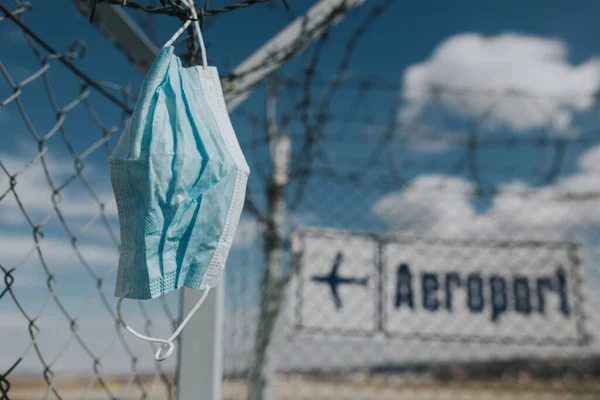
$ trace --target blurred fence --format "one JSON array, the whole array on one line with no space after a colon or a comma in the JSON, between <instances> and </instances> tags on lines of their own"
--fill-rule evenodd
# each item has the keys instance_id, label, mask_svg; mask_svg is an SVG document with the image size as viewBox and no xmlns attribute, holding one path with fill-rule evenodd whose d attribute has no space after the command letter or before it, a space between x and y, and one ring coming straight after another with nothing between
<instances>
[{"instance_id":1,"label":"blurred fence","mask_svg":"<svg viewBox=\"0 0 600 400\"><path fill-rule=\"evenodd\" d=\"M257 386L264 398L299 399L464 399L468 398L537 399L595 399L600 393L597 301L592 294L599 284L600 194L600 142L596 93L542 93L511 89L441 86L407 87L382 76L357 77L349 67L355 42L361 36L367 16L358 26L336 63L325 37L311 49L301 70L273 77L264 89L264 109L249 105L235 111L233 123L251 133L241 142L252 169L248 207L237 236L243 246L227 271L225 399L256 398ZM395 286L412 273L410 295ZM480 291L481 301L473 300L471 285ZM455 285L454 300L447 298L448 285ZM555 294L545 298L544 284Z\"/></svg>"},{"instance_id":2,"label":"blurred fence","mask_svg":"<svg viewBox=\"0 0 600 400\"><path fill-rule=\"evenodd\" d=\"M225 275L224 399L481 399L595 399L600 397L600 350L595 333L600 327L597 299L590 295L600 284L600 136L596 93L542 93L443 86L409 88L381 76L357 77L350 68L353 52L366 29L392 2L379 2L369 7L339 51L332 51L326 34L308 52L299 71L285 71L258 89L251 102L231 115L252 170L247 203ZM113 100L99 93L61 61L77 65L81 45L61 54L41 48L29 38L4 43L0 57L0 122L24 138L19 146L0 151L0 282L0 332L5 339L0 349L0 399L59 398L174 398L177 357L164 364L155 363L148 345L128 337L117 323L112 288L118 253L117 221L105 161L134 100L126 86L98 83ZM483 287L486 318L468 316L463 309L476 308L464 286L476 268L484 278L496 275L510 282L526 277L545 279L555 273L557 262L568 272L569 319L554 283L549 283L548 317L515 315L541 310L539 291L506 292L506 302L490 300L491 285ZM438 306L423 300L421 281L412 284L414 309L401 318L376 311L392 307L401 263L410 263L414 277L459 273L453 306L461 312L448 313L447 298L440 295ZM141 316L132 323L153 335L164 336L179 319L178 299L175 295L152 302L131 302L129 313ZM30 7L19 1L10 11L26 22ZM11 65L4 52L29 50L18 65ZM328 285L335 264L342 282L336 295ZM0 17L0 25L23 31L7 18ZM493 306L503 328L488 319ZM400 242L406 247L392 251L383 247ZM448 282L436 277L436 293Z\"/></svg>"},{"instance_id":3,"label":"blurred fence","mask_svg":"<svg viewBox=\"0 0 600 400\"><path fill-rule=\"evenodd\" d=\"M561 129L543 104L555 104L542 94L439 88L423 92L418 116L408 122L401 116L409 103L400 86L377 79L347 79L339 85L328 109L313 115L314 103L303 117L287 99L285 90L298 90L296 102L318 98L332 82L317 78L308 90L302 81L280 77L270 82L278 88L276 118L240 110L235 113L238 123L257 127L255 140L242 144L254 168L250 192L257 209L251 206L243 219L238 238L244 245L238 263L229 266L226 285L227 291L225 399L244 399L255 378L257 338L263 328L265 291L282 296L283 305L269 345L270 371L275 399L464 399L468 398L545 399L595 399L600 393L597 299L592 294L599 284L600 194L600 136L596 126L598 107L592 94L581 93L580 101L591 101L585 112L573 113L570 125ZM269 124L279 126L279 134L290 138L291 163L283 190L285 221L281 238L272 238L277 211L273 206L276 163L268 163L278 140L263 136ZM398 266L408 262L412 269L411 309L400 316L392 314L401 307L408 310L408 296L394 310ZM539 294L545 282L557 290L556 267L566 269L569 288L564 303ZM473 275L485 282L482 289L483 316L474 318L460 308L472 308L468 280ZM282 278L269 278L267 259L275 247L285 252L280 265ZM423 272L433 281L436 303L426 306L420 281ZM536 111L529 118L541 120L528 129L516 129L510 122ZM483 105L481 111L470 113L451 109L465 101ZM454 297L447 300L448 276L456 275ZM505 297L499 303L494 297L493 284L500 284ZM330 285L337 279L337 294ZM331 277L336 264L339 276ZM388 313L376 314L378 306Z\"/></svg>"}]
</instances>

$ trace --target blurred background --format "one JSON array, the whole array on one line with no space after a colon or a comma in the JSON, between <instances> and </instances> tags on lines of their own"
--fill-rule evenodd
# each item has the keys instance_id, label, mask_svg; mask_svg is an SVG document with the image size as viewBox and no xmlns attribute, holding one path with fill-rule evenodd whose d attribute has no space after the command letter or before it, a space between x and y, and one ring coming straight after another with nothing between
<instances>
[{"instance_id":1,"label":"blurred background","mask_svg":"<svg viewBox=\"0 0 600 400\"><path fill-rule=\"evenodd\" d=\"M223 278L222 343L222 399L600 399L600 318L597 291L600 286L600 113L597 97L600 86L599 3L590 0L521 2L348 0L297 1L225 1L197 1L210 65L218 67L235 131L251 169L245 207ZM208 356L180 362L197 333L187 327L177 353L161 364L153 359L156 346L133 338L118 323L113 294L119 250L118 218L106 161L133 109L142 81L157 52L190 14L179 1L0 0L0 399L183 399L182 378L214 368ZM167 337L179 323L182 307L180 290L154 300L125 302L128 323L149 335ZM185 65L195 65L199 51L190 29L175 46Z\"/></svg>"}]
</instances>

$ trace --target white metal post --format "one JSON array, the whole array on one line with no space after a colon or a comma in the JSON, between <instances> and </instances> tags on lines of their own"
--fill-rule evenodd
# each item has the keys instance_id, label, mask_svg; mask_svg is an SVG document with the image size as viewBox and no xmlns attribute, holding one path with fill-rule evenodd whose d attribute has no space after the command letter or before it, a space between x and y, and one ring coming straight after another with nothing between
<instances>
[{"instance_id":1,"label":"white metal post","mask_svg":"<svg viewBox=\"0 0 600 400\"><path fill-rule=\"evenodd\" d=\"M178 400L220 400L222 389L223 339L224 289L224 275L216 288L212 289L205 301L182 332L181 337L181 345L179 349L179 380L177 395ZM182 308L181 315L186 315L197 302L203 292L184 288L182 298Z\"/></svg>"},{"instance_id":2,"label":"white metal post","mask_svg":"<svg viewBox=\"0 0 600 400\"><path fill-rule=\"evenodd\" d=\"M93 22L94 26L108 38L128 59L140 72L146 74L158 54L159 49L137 24L120 6L112 5L105 3L100 3L97 7L95 16ZM75 5L82 14L87 16L90 12L93 2L92 0L75 0Z\"/></svg>"},{"instance_id":3,"label":"white metal post","mask_svg":"<svg viewBox=\"0 0 600 400\"><path fill-rule=\"evenodd\" d=\"M228 110L232 111L250 95L253 87L262 81L266 76L279 68L291 58L305 50L307 46L330 28L341 21L351 9L363 4L366 0L321 0L308 10L305 15L297 18L259 49L243 61L233 72L231 80L225 80L223 84Z\"/></svg>"}]
</instances>

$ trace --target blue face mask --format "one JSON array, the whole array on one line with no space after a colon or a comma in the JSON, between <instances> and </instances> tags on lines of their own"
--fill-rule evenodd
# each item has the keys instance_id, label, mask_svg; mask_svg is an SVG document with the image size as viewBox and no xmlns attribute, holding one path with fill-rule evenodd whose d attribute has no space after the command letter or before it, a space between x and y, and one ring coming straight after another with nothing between
<instances>
[{"instance_id":1,"label":"blue face mask","mask_svg":"<svg viewBox=\"0 0 600 400\"><path fill-rule=\"evenodd\" d=\"M169 340L144 337L124 324L120 310L122 298L141 299L152 299L184 286L194 289L203 289L205 298L209 289L215 286L224 268L243 206L249 169L230 122L216 68L207 66L202 42L203 66L184 68L170 43L189 25L189 21L161 51L144 82L134 113L109 160L110 174L119 214L121 245L115 296L121 297L118 304L119 316L127 330L141 338L161 343L169 347L165 355L157 352L157 359L165 359L173 350L172 342L188 320L189 316ZM197 34L201 40L199 28L196 24Z\"/></svg>"}]
</instances>

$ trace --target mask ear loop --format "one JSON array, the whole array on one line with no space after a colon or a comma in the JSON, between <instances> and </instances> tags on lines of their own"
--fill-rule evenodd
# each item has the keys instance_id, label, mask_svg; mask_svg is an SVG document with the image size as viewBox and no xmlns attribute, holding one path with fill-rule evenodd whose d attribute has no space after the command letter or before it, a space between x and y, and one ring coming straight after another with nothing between
<instances>
[{"instance_id":1,"label":"mask ear loop","mask_svg":"<svg viewBox=\"0 0 600 400\"><path fill-rule=\"evenodd\" d=\"M185 22L165 44L163 47L167 47L172 45L179 36L187 29L189 25L193 22L196 33L199 43L201 52L202 62L203 67L205 68L208 66L207 61L206 50L205 45L203 40L203 36L200 28L199 19L194 4L194 0L181 0L181 2L189 8L192 18L185 21Z\"/></svg>"},{"instance_id":2,"label":"mask ear loop","mask_svg":"<svg viewBox=\"0 0 600 400\"><path fill-rule=\"evenodd\" d=\"M127 295L128 291L120 297L117 303L117 312L119 320L124 329L137 338L150 342L158 343L162 344L155 354L156 361L162 361L169 357L173 352L175 347L173 342L181 332L191 318L200 307L208 295L210 288L206 288L201 297L175 331L168 339L155 338L144 335L137 332L127 324L121 312L121 306L122 302ZM189 8L192 18L185 21L185 22L165 44L163 47L171 46L175 41L189 26L193 22L200 46L203 67L207 68L207 60L206 51L200 26L198 17L195 9L194 0L181 0L181 2ZM163 354L164 347L168 347L166 351Z\"/></svg>"},{"instance_id":3,"label":"mask ear loop","mask_svg":"<svg viewBox=\"0 0 600 400\"><path fill-rule=\"evenodd\" d=\"M158 343L162 344L155 354L155 360L160 362L165 360L173 353L175 346L173 342L181 332L191 318L200 307L206 298L211 288L206 288L201 297L174 332L168 339L164 339L147 336L139 333L129 326L125 320L121 312L121 304L128 292L120 297L117 303L117 314L120 322L124 329L137 338L150 342ZM166 352L162 353L167 346Z\"/></svg>"}]
</instances>

